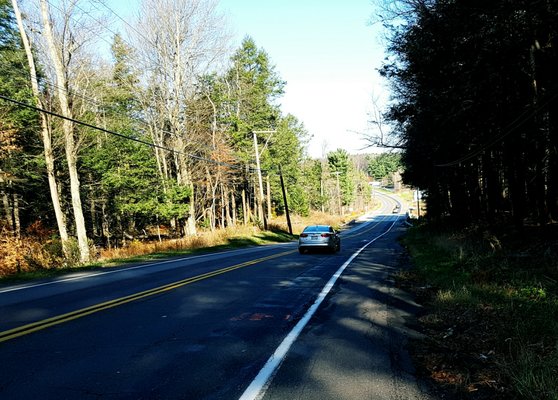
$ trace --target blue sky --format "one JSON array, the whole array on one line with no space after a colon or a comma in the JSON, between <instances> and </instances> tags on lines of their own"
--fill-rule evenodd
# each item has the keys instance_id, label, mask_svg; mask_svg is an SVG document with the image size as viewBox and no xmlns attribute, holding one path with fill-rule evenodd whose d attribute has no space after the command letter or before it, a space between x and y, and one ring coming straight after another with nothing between
<instances>
[{"instance_id":1,"label":"blue sky","mask_svg":"<svg viewBox=\"0 0 558 400\"><path fill-rule=\"evenodd\" d=\"M286 92L281 101L283 111L294 115L303 122L306 128L313 137L308 148L310 156L321 157L324 143L328 152L342 147L351 153L358 153L360 148L366 145L353 131L362 132L368 129L368 113L372 106L372 97L379 98L379 103L385 103L387 96L385 86L377 71L384 57L381 26L367 23L376 12L372 0L221 0L220 9L227 14L237 45L247 35L251 36L259 47L267 52L281 77L287 81Z\"/></svg>"},{"instance_id":2,"label":"blue sky","mask_svg":"<svg viewBox=\"0 0 558 400\"><path fill-rule=\"evenodd\" d=\"M283 112L295 115L304 125L312 137L308 147L309 154L313 157L321 157L324 145L326 152L341 148L353 153L374 151L373 149L361 150L366 144L356 132L370 131L368 114L372 107L372 99L377 97L379 104L385 104L388 96L385 83L377 71L384 59L381 24L370 25L368 22L377 11L374 5L377 0L220 0L218 10L225 14L230 28L234 35L233 48L238 48L246 35L251 36L259 47L266 51L280 76L287 82L284 95L280 102ZM109 3L122 16L132 16L141 0L117 0Z\"/></svg>"}]
</instances>

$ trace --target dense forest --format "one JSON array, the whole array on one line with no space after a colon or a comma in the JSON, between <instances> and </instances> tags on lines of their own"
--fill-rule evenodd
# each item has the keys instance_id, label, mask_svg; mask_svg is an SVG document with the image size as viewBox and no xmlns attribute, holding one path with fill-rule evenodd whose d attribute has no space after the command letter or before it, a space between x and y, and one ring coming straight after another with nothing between
<instances>
[{"instance_id":1,"label":"dense forest","mask_svg":"<svg viewBox=\"0 0 558 400\"><path fill-rule=\"evenodd\" d=\"M558 3L554 1L495 0L491 1L410 0L385 3L384 22L390 27L389 58L382 71L392 84L394 101L385 117L393 124L393 145L404 148L405 182L426 191L429 217L436 220L449 218L459 225L473 223L512 223L519 227L529 224L544 224L558 220L558 64L557 52Z\"/></svg>"},{"instance_id":2,"label":"dense forest","mask_svg":"<svg viewBox=\"0 0 558 400\"><path fill-rule=\"evenodd\" d=\"M254 39L246 37L239 48L231 50L226 26L212 2L201 0L143 1L135 21L120 21L123 34L109 22L120 17L103 1L22 1L0 0L0 195L2 202L0 223L2 242L0 257L5 265L18 270L24 253L48 251L41 263L45 265L64 258L69 265L93 260L95 248L121 247L124 241L136 238L187 237L203 231L248 224L264 227L269 219L286 212L280 179L282 174L289 209L295 214L308 215L313 210L338 214L364 209L370 204L370 176L381 179L391 167L383 168L375 156L355 157L340 149L324 154L320 160L307 157L305 146L311 138L297 117L281 113L279 101L286 85L265 50L258 47ZM21 240L38 240L38 246L17 250Z\"/></svg>"}]
</instances>

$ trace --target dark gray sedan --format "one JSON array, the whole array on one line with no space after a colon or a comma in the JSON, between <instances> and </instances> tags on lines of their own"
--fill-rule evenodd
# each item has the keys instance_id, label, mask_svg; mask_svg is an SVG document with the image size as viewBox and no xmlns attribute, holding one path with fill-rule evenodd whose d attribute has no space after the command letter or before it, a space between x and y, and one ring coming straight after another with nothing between
<instances>
[{"instance_id":1,"label":"dark gray sedan","mask_svg":"<svg viewBox=\"0 0 558 400\"><path fill-rule=\"evenodd\" d=\"M298 249L301 254L310 249L316 249L323 248L333 252L339 251L341 248L339 233L331 226L327 225L312 225L306 227L299 236Z\"/></svg>"}]
</instances>

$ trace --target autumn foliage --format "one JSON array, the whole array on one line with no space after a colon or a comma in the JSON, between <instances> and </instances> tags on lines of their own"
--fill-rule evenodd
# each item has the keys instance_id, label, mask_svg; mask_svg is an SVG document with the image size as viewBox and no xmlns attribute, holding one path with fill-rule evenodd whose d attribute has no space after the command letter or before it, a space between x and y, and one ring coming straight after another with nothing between
<instances>
[{"instance_id":1,"label":"autumn foliage","mask_svg":"<svg viewBox=\"0 0 558 400\"><path fill-rule=\"evenodd\" d=\"M4 230L0 236L0 277L8 276L21 272L28 272L39 269L48 269L57 268L64 265L61 244L59 240L55 238L50 230L46 229L40 221L37 221L28 228L25 235L18 237Z\"/></svg>"}]
</instances>

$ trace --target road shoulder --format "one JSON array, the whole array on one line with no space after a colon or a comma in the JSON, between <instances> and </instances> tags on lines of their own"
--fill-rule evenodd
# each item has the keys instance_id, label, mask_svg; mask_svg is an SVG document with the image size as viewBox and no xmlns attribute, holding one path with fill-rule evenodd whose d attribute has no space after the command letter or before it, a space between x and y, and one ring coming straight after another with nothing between
<instances>
[{"instance_id":1,"label":"road shoulder","mask_svg":"<svg viewBox=\"0 0 558 400\"><path fill-rule=\"evenodd\" d=\"M361 399L365 398L384 399L432 399L421 382L416 380L414 371L406 346L410 339L419 336L412 328L412 321L421 308L412 300L411 296L395 287L393 276L402 268L407 268L403 249L395 239L405 231L402 225L362 252L344 272L337 284L291 349L284 362L265 394L264 399Z\"/></svg>"}]
</instances>

